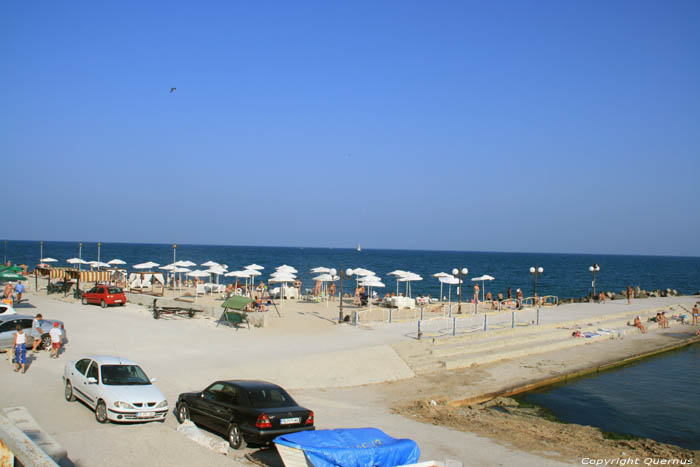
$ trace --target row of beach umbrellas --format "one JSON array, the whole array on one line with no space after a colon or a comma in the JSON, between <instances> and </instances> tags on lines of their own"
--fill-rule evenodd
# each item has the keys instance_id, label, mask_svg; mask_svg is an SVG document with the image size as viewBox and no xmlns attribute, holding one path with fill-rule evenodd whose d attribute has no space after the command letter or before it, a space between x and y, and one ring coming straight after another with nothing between
<instances>
[{"instance_id":1,"label":"row of beach umbrellas","mask_svg":"<svg viewBox=\"0 0 700 467\"><path fill-rule=\"evenodd\" d=\"M133 265L134 269L146 270L158 267L173 274L183 273L191 277L201 277L216 276L216 283L220 275L245 279L246 285L255 283L255 277L263 274L259 272L265 268L257 264L246 265L242 270L228 271L228 266L210 260L200 265L209 269L189 269L198 264L187 260L182 260L163 266L151 261ZM362 268L348 270L355 276L357 284L373 289L386 286L374 271ZM394 276L396 283L396 293L399 294L399 283L406 283L405 296L412 296L411 286L412 282L424 280L421 276L413 272L396 269L386 275ZM283 265L276 268L275 272L270 275L270 282L284 285L297 279L297 270L290 265ZM319 274L312 279L321 282L325 290L329 282L336 282L339 278L336 269L321 266L311 269L312 273ZM116 258L107 262L91 261L86 261L80 258L71 258L65 261L73 265L87 265L97 268L118 266L128 264L120 259ZM443 285L447 284L450 288L449 293L451 301L451 286L460 284L461 280L454 275L443 272L432 274L441 284L440 298L443 296ZM470 279L476 282L482 282L482 300L485 299L485 282L496 279L488 274ZM55 258L41 258L41 263L50 263L59 262Z\"/></svg>"}]
</instances>

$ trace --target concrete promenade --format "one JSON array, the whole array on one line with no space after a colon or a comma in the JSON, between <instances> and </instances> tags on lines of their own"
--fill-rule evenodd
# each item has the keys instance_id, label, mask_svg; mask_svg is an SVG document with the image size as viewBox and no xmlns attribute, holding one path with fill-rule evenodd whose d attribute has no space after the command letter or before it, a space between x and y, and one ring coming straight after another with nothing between
<instances>
[{"instance_id":1,"label":"concrete promenade","mask_svg":"<svg viewBox=\"0 0 700 467\"><path fill-rule=\"evenodd\" d=\"M521 452L487 439L446 428L419 423L390 412L392 403L421 397L416 375L444 372L444 379L458 378L461 370L451 371L439 365L427 372L416 367L411 351L474 345L476 340L498 339L504 342L519 339L518 333L538 332L531 326L473 336L440 339L440 343L417 341L410 336L415 330L416 323L399 323L362 327L335 324L337 305L286 302L280 306L281 318L273 311L268 313L268 327L235 330L206 317L154 319L146 308L133 304L105 309L92 305L86 306L30 293L16 311L28 314L43 313L45 317L64 320L70 340L59 360L50 360L45 353L31 357L26 375L14 373L7 364L0 367L4 383L0 407L26 406L42 427L67 449L70 460L80 466L131 465L226 465L241 461L245 451L230 451L227 456L217 455L175 433L177 422L171 415L164 424L128 425L98 425L91 411L79 403L64 402L61 375L67 360L90 354L117 354L138 361L173 405L179 393L201 389L216 379L262 378L289 388L299 403L315 410L318 428L377 426L391 435L415 439L423 451L422 459L458 459L466 465L554 465L558 463L538 455ZM471 396L569 370L575 365L594 364L603 354L607 358L622 358L643 348L661 347L673 339L652 328L648 337L630 333L622 340L583 339L588 345L560 349L556 354L539 352L536 345L513 360L488 359L478 368L492 375L465 386L464 394ZM689 309L698 297L676 297L636 300L632 303L576 304L547 309L540 321L542 333L557 330L557 323L569 323L559 334L570 334L570 324L578 319L583 327L604 316L613 316L616 323L644 310L682 305ZM688 338L695 327L675 325L669 330ZM387 393L389 386L398 390Z\"/></svg>"}]
</instances>

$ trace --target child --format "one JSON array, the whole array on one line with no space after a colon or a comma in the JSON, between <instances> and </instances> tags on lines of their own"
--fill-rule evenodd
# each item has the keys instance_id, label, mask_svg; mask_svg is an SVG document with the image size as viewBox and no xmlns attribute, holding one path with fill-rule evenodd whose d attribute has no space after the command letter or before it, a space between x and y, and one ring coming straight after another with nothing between
<instances>
[{"instance_id":1,"label":"child","mask_svg":"<svg viewBox=\"0 0 700 467\"><path fill-rule=\"evenodd\" d=\"M62 333L59 327L59 323L55 322L53 328L49 332L52 344L51 353L51 358L58 358L58 356L61 344L61 339Z\"/></svg>"},{"instance_id":2,"label":"child","mask_svg":"<svg viewBox=\"0 0 700 467\"><path fill-rule=\"evenodd\" d=\"M21 364L22 373L25 373L26 353L26 335L23 330L22 326L18 324L16 327L17 332L14 337L13 346L15 349L15 367L14 371L18 373Z\"/></svg>"}]
</instances>

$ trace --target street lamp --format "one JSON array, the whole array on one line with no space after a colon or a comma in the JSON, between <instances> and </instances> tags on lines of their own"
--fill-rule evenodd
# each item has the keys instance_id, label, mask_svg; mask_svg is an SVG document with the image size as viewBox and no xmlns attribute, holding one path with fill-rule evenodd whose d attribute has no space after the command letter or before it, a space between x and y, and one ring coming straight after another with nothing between
<instances>
[{"instance_id":1,"label":"street lamp","mask_svg":"<svg viewBox=\"0 0 700 467\"><path fill-rule=\"evenodd\" d=\"M543 268L536 265L535 267L530 267L530 272L534 277L534 294L536 297L537 293L537 277L542 274L544 270Z\"/></svg>"},{"instance_id":2,"label":"street lamp","mask_svg":"<svg viewBox=\"0 0 700 467\"><path fill-rule=\"evenodd\" d=\"M594 299L596 295L595 288L595 277L596 273L600 271L600 266L596 263L589 267L589 270L592 274L592 296Z\"/></svg>"},{"instance_id":3,"label":"street lamp","mask_svg":"<svg viewBox=\"0 0 700 467\"><path fill-rule=\"evenodd\" d=\"M173 244L173 265L176 261L176 254L177 244Z\"/></svg>"},{"instance_id":4,"label":"street lamp","mask_svg":"<svg viewBox=\"0 0 700 467\"><path fill-rule=\"evenodd\" d=\"M97 245L98 249L97 250L97 260L98 264L100 262L100 258L101 242L98 242Z\"/></svg>"},{"instance_id":5,"label":"street lamp","mask_svg":"<svg viewBox=\"0 0 700 467\"><path fill-rule=\"evenodd\" d=\"M344 271L341 263L339 273L339 301L340 299L339 308L339 319L338 324L341 324L343 321L343 278L350 278L353 274L353 270L350 268ZM334 268L329 271L333 278L338 272Z\"/></svg>"},{"instance_id":6,"label":"street lamp","mask_svg":"<svg viewBox=\"0 0 700 467\"><path fill-rule=\"evenodd\" d=\"M462 292L463 282L463 278L467 276L468 272L468 268L463 268L459 269L455 268L452 271L453 276L457 277L459 279L458 290L458 314L462 313L461 312Z\"/></svg>"},{"instance_id":7,"label":"street lamp","mask_svg":"<svg viewBox=\"0 0 700 467\"><path fill-rule=\"evenodd\" d=\"M40 261L38 262L42 263L43 257L43 241L40 241Z\"/></svg>"},{"instance_id":8,"label":"street lamp","mask_svg":"<svg viewBox=\"0 0 700 467\"><path fill-rule=\"evenodd\" d=\"M83 243L81 242L79 242L79 259L82 259L82 249ZM81 270L81 262L79 262L79 270Z\"/></svg>"}]
</instances>

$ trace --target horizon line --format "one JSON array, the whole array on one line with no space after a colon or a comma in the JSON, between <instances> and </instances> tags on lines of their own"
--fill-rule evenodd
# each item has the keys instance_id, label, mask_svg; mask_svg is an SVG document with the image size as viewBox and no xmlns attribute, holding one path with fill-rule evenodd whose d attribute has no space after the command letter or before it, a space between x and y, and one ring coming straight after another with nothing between
<instances>
[{"instance_id":1,"label":"horizon line","mask_svg":"<svg viewBox=\"0 0 700 467\"><path fill-rule=\"evenodd\" d=\"M455 253L530 254L556 255L558 254L588 256L602 255L605 256L637 256L660 257L691 258L700 258L700 256L686 255L660 254L616 253L603 253L599 252L593 253L551 252L515 251L468 250L439 249L427 248L423 249L411 248L373 248L369 247L362 250L389 251L411 251L432 252ZM161 245L166 246L171 245L196 246L225 247L256 248L306 248L323 250L327 249L334 250L354 250L357 248L349 247L335 247L287 245L236 245L197 243L184 243L170 242L166 243L152 242L138 242L100 241L102 244L151 245ZM96 244L98 241L51 240L27 240L7 239L6 242L32 242L79 243L91 243Z\"/></svg>"}]
</instances>

